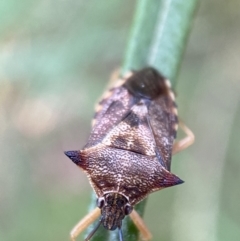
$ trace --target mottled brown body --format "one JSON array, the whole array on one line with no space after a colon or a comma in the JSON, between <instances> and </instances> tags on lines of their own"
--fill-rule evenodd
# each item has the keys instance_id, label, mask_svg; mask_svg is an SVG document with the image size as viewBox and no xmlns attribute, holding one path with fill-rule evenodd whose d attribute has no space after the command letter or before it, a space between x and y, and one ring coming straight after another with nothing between
<instances>
[{"instance_id":1,"label":"mottled brown body","mask_svg":"<svg viewBox=\"0 0 240 241\"><path fill-rule=\"evenodd\" d=\"M142 200L150 193L164 188L182 183L183 181L175 175L170 172L171 159L173 144L176 134L178 124L177 111L173 93L167 80L162 77L157 71L151 68L147 68L140 71L133 73L127 78L120 79L118 84L107 92L97 107L93 123L93 127L88 142L82 150L65 152L66 155L86 173L92 186L98 198L104 198L104 205L100 205L102 212L101 222L103 223L104 227L111 230L121 226L121 221L128 212L123 211L126 205L133 206ZM117 200L123 200L123 206L116 205ZM112 204L108 204L109 198L113 200ZM116 216L113 218L109 218L110 214Z\"/></svg>"}]
</instances>

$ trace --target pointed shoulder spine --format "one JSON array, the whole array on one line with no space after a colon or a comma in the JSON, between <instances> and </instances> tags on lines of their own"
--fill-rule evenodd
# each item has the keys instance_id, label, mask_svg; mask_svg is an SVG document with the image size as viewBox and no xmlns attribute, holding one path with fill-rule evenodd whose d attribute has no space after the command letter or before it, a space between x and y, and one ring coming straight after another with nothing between
<instances>
[{"instance_id":1,"label":"pointed shoulder spine","mask_svg":"<svg viewBox=\"0 0 240 241\"><path fill-rule=\"evenodd\" d=\"M80 151L76 151L76 150L74 151L65 151L64 154L68 157L77 165L81 166L81 162Z\"/></svg>"}]
</instances>

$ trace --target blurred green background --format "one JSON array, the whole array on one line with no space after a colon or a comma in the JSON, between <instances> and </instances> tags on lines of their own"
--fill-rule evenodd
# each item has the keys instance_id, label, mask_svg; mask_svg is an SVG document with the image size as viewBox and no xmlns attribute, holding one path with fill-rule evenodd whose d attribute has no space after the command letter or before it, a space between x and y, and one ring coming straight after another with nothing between
<instances>
[{"instance_id":1,"label":"blurred green background","mask_svg":"<svg viewBox=\"0 0 240 241\"><path fill-rule=\"evenodd\" d=\"M0 148L1 152L0 165L0 241L69 240L69 232L76 222L87 213L91 194L91 189L85 175L63 154L63 150L80 149L85 144L90 131L90 121L93 115L93 108L96 101L102 93L108 81L111 72L120 66L123 58L135 7L135 1L119 0L111 1L57 0L21 0L2 0L0 4ZM196 16L175 90L176 90L180 116L196 134L195 145L175 156L172 163L172 171L186 181L183 185L171 188L152 194L149 198L145 213L145 220L153 234L153 241L172 241L235 241L240 240L240 150L239 146L240 136L240 0L202 0Z\"/></svg>"}]
</instances>

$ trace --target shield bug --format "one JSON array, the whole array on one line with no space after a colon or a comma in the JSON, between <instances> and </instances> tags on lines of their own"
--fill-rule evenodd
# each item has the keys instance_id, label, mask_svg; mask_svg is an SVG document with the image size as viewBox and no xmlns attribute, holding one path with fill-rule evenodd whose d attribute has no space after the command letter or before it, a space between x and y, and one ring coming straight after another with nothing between
<instances>
[{"instance_id":1,"label":"shield bug","mask_svg":"<svg viewBox=\"0 0 240 241\"><path fill-rule=\"evenodd\" d=\"M149 240L151 235L141 218L133 208L136 204L140 202L151 193L165 188L183 183L181 179L170 172L170 167L172 154L184 149L194 142L194 136L190 130L184 125L180 123L183 130L187 134L185 138L177 142L175 140L178 127L178 120L177 111L174 94L170 86L170 82L154 69L149 67L141 70L127 74L125 77L119 79L116 85L107 92L97 106L90 136L87 143L82 150L76 151L66 151L65 154L78 166L86 173L91 185L97 196L97 208L95 209L77 224L70 234L73 241L79 234L83 230L100 216L99 222L95 229L91 232L85 240L89 240L101 224L108 230L119 229L119 240L123 241L123 238L121 229L122 221L126 215L130 215L130 217L142 234L143 239Z\"/></svg>"}]
</instances>

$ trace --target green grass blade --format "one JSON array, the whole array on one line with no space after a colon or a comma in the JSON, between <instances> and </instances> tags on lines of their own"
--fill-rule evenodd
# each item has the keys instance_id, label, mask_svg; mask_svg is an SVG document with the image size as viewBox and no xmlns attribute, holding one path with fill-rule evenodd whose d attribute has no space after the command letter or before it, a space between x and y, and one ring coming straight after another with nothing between
<instances>
[{"instance_id":1,"label":"green grass blade","mask_svg":"<svg viewBox=\"0 0 240 241\"><path fill-rule=\"evenodd\" d=\"M183 52L185 48L189 31L193 21L194 13L196 9L198 0L139 0L137 5L136 12L131 33L124 60L121 71L122 75L123 74L130 70L137 70L147 66L153 66L165 76L169 78L171 82L175 83L176 76L180 65ZM123 225L124 240L131 241L137 241L139 235L138 231L129 218L125 219ZM104 231L104 238L102 234L96 234L92 239L92 241L101 241L105 240L114 241L119 241L117 232L111 232L108 237ZM142 217L146 201L146 200L136 206L135 208Z\"/></svg>"}]
</instances>

